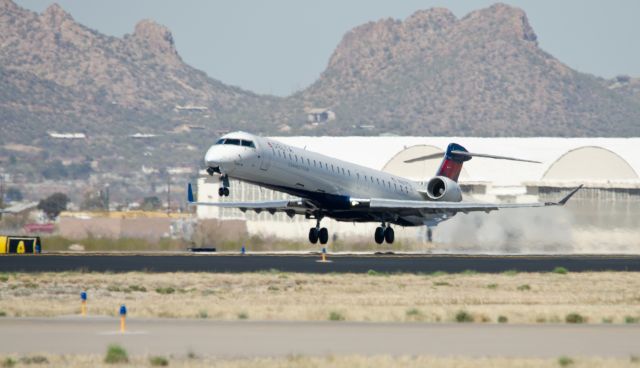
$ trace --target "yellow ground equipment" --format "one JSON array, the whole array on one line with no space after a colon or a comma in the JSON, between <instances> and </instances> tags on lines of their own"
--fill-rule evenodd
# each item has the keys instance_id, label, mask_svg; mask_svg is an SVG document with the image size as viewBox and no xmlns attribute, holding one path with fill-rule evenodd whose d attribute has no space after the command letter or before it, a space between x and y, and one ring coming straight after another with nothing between
<instances>
[{"instance_id":1,"label":"yellow ground equipment","mask_svg":"<svg viewBox=\"0 0 640 368\"><path fill-rule=\"evenodd\" d=\"M19 254L30 253L40 253L41 249L41 244L40 237L20 236L0 236L0 254L5 253L15 253Z\"/></svg>"}]
</instances>

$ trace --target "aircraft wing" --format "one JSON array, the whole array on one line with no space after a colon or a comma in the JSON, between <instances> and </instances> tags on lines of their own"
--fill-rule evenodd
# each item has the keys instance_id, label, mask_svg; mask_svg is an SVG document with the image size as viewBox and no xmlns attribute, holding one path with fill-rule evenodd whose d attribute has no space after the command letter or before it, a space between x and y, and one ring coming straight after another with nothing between
<instances>
[{"instance_id":1,"label":"aircraft wing","mask_svg":"<svg viewBox=\"0 0 640 368\"><path fill-rule=\"evenodd\" d=\"M370 210L386 210L391 212L396 211L400 212L405 211L418 211L422 213L454 213L461 212L465 213L477 211L488 212L505 208L525 208L555 206L563 206L576 192L582 188L582 184L574 189L558 202L553 202L515 203L493 203L471 202L447 202L425 201L403 200L398 200L375 198L368 200L357 200L366 207L367 203Z\"/></svg>"},{"instance_id":2,"label":"aircraft wing","mask_svg":"<svg viewBox=\"0 0 640 368\"><path fill-rule=\"evenodd\" d=\"M244 212L251 209L257 213L264 211L274 214L276 212L284 212L292 218L295 214L304 214L313 209L312 205L306 201L302 200L280 200L268 201L246 202L195 202L191 184L189 182L187 191L188 203L189 205L200 206L211 206L223 208L236 208Z\"/></svg>"}]
</instances>

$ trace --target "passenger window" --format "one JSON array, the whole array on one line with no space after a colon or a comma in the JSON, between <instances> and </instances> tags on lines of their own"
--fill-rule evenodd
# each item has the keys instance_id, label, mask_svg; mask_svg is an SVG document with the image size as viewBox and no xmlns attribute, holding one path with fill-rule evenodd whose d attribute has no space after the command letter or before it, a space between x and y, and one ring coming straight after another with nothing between
<instances>
[{"instance_id":1,"label":"passenger window","mask_svg":"<svg viewBox=\"0 0 640 368\"><path fill-rule=\"evenodd\" d=\"M349 178L351 175L349 168L347 171L348 173Z\"/></svg>"},{"instance_id":2,"label":"passenger window","mask_svg":"<svg viewBox=\"0 0 640 368\"><path fill-rule=\"evenodd\" d=\"M331 168L332 172L335 172L334 169L333 163L332 165L331 163Z\"/></svg>"},{"instance_id":3,"label":"passenger window","mask_svg":"<svg viewBox=\"0 0 640 368\"><path fill-rule=\"evenodd\" d=\"M310 159L307 158L307 162L308 166L312 165L310 163Z\"/></svg>"},{"instance_id":4,"label":"passenger window","mask_svg":"<svg viewBox=\"0 0 640 368\"><path fill-rule=\"evenodd\" d=\"M293 160L292 155L289 153L289 158L292 162Z\"/></svg>"},{"instance_id":5,"label":"passenger window","mask_svg":"<svg viewBox=\"0 0 640 368\"><path fill-rule=\"evenodd\" d=\"M344 168L341 168L342 174L345 175L345 171Z\"/></svg>"},{"instance_id":6,"label":"passenger window","mask_svg":"<svg viewBox=\"0 0 640 368\"><path fill-rule=\"evenodd\" d=\"M314 158L313 162L315 168L316 166L316 160Z\"/></svg>"},{"instance_id":7,"label":"passenger window","mask_svg":"<svg viewBox=\"0 0 640 368\"><path fill-rule=\"evenodd\" d=\"M293 155L295 156L295 161L298 162L298 156L297 155Z\"/></svg>"}]
</instances>

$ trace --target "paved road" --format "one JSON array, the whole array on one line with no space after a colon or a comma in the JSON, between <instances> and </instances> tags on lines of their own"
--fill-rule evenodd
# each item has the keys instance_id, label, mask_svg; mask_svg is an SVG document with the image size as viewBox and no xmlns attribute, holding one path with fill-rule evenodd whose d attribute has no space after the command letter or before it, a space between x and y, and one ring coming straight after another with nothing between
<instances>
[{"instance_id":1,"label":"paved road","mask_svg":"<svg viewBox=\"0 0 640 368\"><path fill-rule=\"evenodd\" d=\"M49 319L40 318L0 319L0 353L15 353L45 352L52 353L104 353L108 344L117 342L134 354L186 354L191 351L198 354L222 356L278 356L290 354L320 355L329 354L389 354L393 355L490 356L554 357L563 355L574 356L606 356L625 357L640 354L640 325L506 325L319 322L262 322L246 321L230 322L163 319L129 320L127 334L118 333L118 320L114 318L93 318L69 317Z\"/></svg>"},{"instance_id":2,"label":"paved road","mask_svg":"<svg viewBox=\"0 0 640 368\"><path fill-rule=\"evenodd\" d=\"M172 253L165 255L10 255L0 256L0 270L7 272L52 272L82 270L96 272L122 272L137 271L170 272L188 271L195 272L254 272L275 269L282 271L316 273L343 272L361 273L373 270L380 272L424 272L428 273L437 271L454 272L473 270L480 272L497 273L509 270L516 270L526 272L545 272L561 266L573 272L614 270L621 271L640 271L640 256L464 256L430 255L394 256L390 255L348 256L328 256L332 263L318 263L319 255L220 255Z\"/></svg>"}]
</instances>

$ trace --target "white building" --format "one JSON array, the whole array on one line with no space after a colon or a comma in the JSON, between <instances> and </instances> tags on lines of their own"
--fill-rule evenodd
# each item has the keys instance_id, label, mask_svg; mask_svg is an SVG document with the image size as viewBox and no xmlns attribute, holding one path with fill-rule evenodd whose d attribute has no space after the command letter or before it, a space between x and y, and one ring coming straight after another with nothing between
<instances>
[{"instance_id":1,"label":"white building","mask_svg":"<svg viewBox=\"0 0 640 368\"><path fill-rule=\"evenodd\" d=\"M529 202L558 199L569 189L583 183L586 187L578 193L566 209L507 210L489 214L457 215L454 219L439 225L434 232L434 241L452 244L470 242L482 243L492 242L521 244L518 239L523 236L547 247L549 232L558 231L561 239L555 239L551 242L570 243L573 249L609 242L618 244L616 250L626 254L628 242L634 242L631 248L640 250L640 190L640 138L479 138L457 137L274 137L284 143L350 161L371 168L378 169L415 180L424 180L434 175L442 159L437 159L406 164L407 159L444 151L450 142L460 143L471 152L518 157L543 162L539 164L477 158L465 163L459 181L468 198L483 201ZM249 233L256 234L305 239L309 228L314 225L314 220L307 220L300 216L291 219L285 214L243 213L238 210L201 207L197 211L199 218L246 219ZM232 182L229 200L251 201L287 198L291 196L244 183ZM372 239L373 230L378 224L363 224L341 223L326 219L322 223L339 238L360 236ZM202 177L198 184L198 201L217 201L218 178ZM396 228L397 239L424 239L425 228ZM502 234L499 239L493 239L495 231L481 239L484 227L493 222L493 226L510 228L516 235ZM515 217L522 220L522 224L510 224ZM570 228L570 235L564 233L566 228ZM616 229L616 233L608 233L612 229Z\"/></svg>"}]
</instances>

